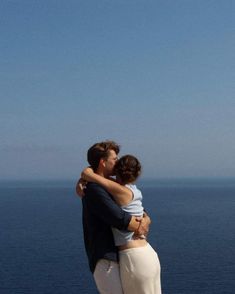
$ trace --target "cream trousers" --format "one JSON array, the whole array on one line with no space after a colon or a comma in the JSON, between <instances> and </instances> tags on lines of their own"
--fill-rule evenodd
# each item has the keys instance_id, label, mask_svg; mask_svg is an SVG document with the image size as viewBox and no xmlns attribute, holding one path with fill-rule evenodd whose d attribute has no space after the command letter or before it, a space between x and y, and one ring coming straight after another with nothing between
<instances>
[{"instance_id":1,"label":"cream trousers","mask_svg":"<svg viewBox=\"0 0 235 294\"><path fill-rule=\"evenodd\" d=\"M94 274L93 274L97 288L100 294L123 294L120 277L119 264L116 262L104 259L100 259L102 260L99 260L96 266Z\"/></svg>"},{"instance_id":2,"label":"cream trousers","mask_svg":"<svg viewBox=\"0 0 235 294\"><path fill-rule=\"evenodd\" d=\"M146 246L134 248L127 249L119 251L119 255L120 273L123 291L124 294L161 294L160 268L160 264L157 253L154 250L148 243Z\"/></svg>"}]
</instances>

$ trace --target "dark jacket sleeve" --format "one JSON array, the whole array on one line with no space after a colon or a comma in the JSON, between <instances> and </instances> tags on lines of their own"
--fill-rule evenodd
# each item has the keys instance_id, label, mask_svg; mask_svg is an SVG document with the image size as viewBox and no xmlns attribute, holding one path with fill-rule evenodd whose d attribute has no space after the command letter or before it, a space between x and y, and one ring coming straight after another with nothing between
<instances>
[{"instance_id":1,"label":"dark jacket sleeve","mask_svg":"<svg viewBox=\"0 0 235 294\"><path fill-rule=\"evenodd\" d=\"M110 194L102 187L97 184L93 183L89 183L86 188L85 195L83 201L85 201L88 208L90 212L94 214L104 222L109 225L116 228L121 229L127 229L128 226L131 219L131 215L120 208L112 198Z\"/></svg>"}]
</instances>

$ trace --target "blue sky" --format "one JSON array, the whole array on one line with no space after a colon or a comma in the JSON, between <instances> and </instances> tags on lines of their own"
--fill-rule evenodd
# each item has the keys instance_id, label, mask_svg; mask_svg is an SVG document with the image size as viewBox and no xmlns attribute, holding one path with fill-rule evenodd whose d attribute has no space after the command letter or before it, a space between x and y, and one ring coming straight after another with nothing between
<instances>
[{"instance_id":1,"label":"blue sky","mask_svg":"<svg viewBox=\"0 0 235 294\"><path fill-rule=\"evenodd\" d=\"M76 179L86 164L86 150L95 142L107 139L116 140L121 146L121 154L131 153L139 157L143 166L143 177L163 178L168 177L235 177L235 17L235 1L191 0L151 1L97 0L67 1L3 0L0 4L0 96L0 179Z\"/></svg>"}]
</instances>

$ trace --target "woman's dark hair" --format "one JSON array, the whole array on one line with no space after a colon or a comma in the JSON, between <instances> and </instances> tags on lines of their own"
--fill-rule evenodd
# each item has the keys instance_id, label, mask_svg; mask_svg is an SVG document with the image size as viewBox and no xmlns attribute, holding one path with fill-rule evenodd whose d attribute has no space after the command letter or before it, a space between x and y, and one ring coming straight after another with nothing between
<instances>
[{"instance_id":1,"label":"woman's dark hair","mask_svg":"<svg viewBox=\"0 0 235 294\"><path fill-rule=\"evenodd\" d=\"M105 142L96 143L92 146L89 149L87 153L87 160L90 165L94 171L96 171L99 165L100 160L103 159L107 159L111 150L115 151L117 155L119 153L120 149L120 147L116 142L112 141L103 141Z\"/></svg>"},{"instance_id":2,"label":"woman's dark hair","mask_svg":"<svg viewBox=\"0 0 235 294\"><path fill-rule=\"evenodd\" d=\"M115 165L114 170L115 175L120 178L120 179L122 182L122 184L127 184L133 182L137 179L141 172L141 165L138 159L132 155L125 155L120 158Z\"/></svg>"}]
</instances>

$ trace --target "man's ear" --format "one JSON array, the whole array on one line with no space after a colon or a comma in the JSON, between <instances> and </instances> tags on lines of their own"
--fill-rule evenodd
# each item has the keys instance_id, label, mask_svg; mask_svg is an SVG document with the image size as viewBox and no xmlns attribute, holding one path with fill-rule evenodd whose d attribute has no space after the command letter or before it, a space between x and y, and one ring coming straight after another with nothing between
<instances>
[{"instance_id":1,"label":"man's ear","mask_svg":"<svg viewBox=\"0 0 235 294\"><path fill-rule=\"evenodd\" d=\"M100 165L103 167L107 166L106 165L105 160L101 158L99 164Z\"/></svg>"}]
</instances>

